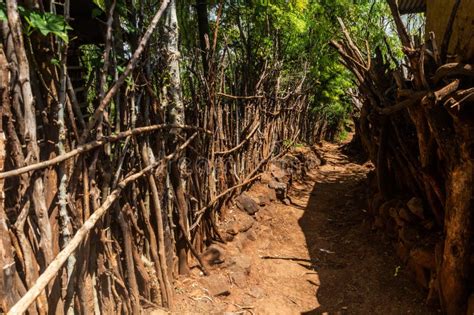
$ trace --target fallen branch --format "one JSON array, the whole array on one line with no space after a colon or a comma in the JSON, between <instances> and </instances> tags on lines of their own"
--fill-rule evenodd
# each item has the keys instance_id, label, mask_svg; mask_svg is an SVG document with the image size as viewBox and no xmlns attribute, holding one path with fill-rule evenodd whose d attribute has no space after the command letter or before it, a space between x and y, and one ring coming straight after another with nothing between
<instances>
[{"instance_id":1,"label":"fallen branch","mask_svg":"<svg viewBox=\"0 0 474 315\"><path fill-rule=\"evenodd\" d=\"M104 136L103 138L81 145L75 149L51 159L29 165L10 171L0 173L0 179L20 175L24 173L41 169L54 165L74 157L75 156L112 142L115 142L130 136L134 136L162 129L169 129L178 128L188 130L197 130L208 133L209 132L201 128L189 126L182 126L166 124L158 124L129 130L110 136Z\"/></svg>"},{"instance_id":2,"label":"fallen branch","mask_svg":"<svg viewBox=\"0 0 474 315\"><path fill-rule=\"evenodd\" d=\"M42 292L48 284L57 274L67 260L70 255L73 254L91 230L117 199L120 195L121 191L128 185L159 166L174 158L191 143L198 133L195 133L173 153L158 161L150 165L139 172L129 176L119 183L117 188L108 196L103 204L84 222L83 226L79 229L71 240L64 248L54 259L48 266L44 272L39 276L35 283L27 292L7 313L9 315L23 314Z\"/></svg>"}]
</instances>

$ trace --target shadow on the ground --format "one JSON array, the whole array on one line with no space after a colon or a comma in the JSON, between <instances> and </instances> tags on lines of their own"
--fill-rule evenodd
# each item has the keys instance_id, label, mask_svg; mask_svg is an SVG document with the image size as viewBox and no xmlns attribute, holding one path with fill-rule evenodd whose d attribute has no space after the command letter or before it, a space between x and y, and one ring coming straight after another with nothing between
<instances>
[{"instance_id":1,"label":"shadow on the ground","mask_svg":"<svg viewBox=\"0 0 474 315\"><path fill-rule=\"evenodd\" d=\"M318 174L318 179L311 192L309 199L299 223L304 233L312 265L319 276L320 284L315 286L317 297L320 307L303 314L320 314L327 312L334 314L428 314L435 313L424 305L424 293L413 284L395 256L393 248L369 228L366 211L365 172L363 168L351 164L340 155L334 155L327 166L321 168Z\"/></svg>"}]
</instances>

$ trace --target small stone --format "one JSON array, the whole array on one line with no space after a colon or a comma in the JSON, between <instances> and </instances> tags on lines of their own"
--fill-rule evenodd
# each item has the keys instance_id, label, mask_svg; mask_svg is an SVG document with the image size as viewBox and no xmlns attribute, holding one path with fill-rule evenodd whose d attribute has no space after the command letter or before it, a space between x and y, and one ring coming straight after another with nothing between
<instances>
[{"instance_id":1,"label":"small stone","mask_svg":"<svg viewBox=\"0 0 474 315\"><path fill-rule=\"evenodd\" d=\"M267 195L262 194L258 196L258 202L259 206L263 206L268 205L271 201L270 202L270 197Z\"/></svg>"},{"instance_id":2,"label":"small stone","mask_svg":"<svg viewBox=\"0 0 474 315\"><path fill-rule=\"evenodd\" d=\"M252 307L254 300L251 296L247 295L244 295L239 299L237 304L238 304L245 308L250 307ZM242 312L241 312L237 315L242 315Z\"/></svg>"},{"instance_id":3,"label":"small stone","mask_svg":"<svg viewBox=\"0 0 474 315\"><path fill-rule=\"evenodd\" d=\"M271 240L267 238L262 240L259 243L259 249L263 250L267 250L269 249L271 244Z\"/></svg>"},{"instance_id":4,"label":"small stone","mask_svg":"<svg viewBox=\"0 0 474 315\"><path fill-rule=\"evenodd\" d=\"M243 243L242 238L238 235L234 238L233 243L233 244L239 253L240 252L243 250ZM229 265L235 264L234 263L232 260Z\"/></svg>"},{"instance_id":5,"label":"small stone","mask_svg":"<svg viewBox=\"0 0 474 315\"><path fill-rule=\"evenodd\" d=\"M246 286L247 282L247 277L245 273L241 271L237 272L235 272L231 273L231 278L234 284L238 287L242 288Z\"/></svg>"},{"instance_id":6,"label":"small stone","mask_svg":"<svg viewBox=\"0 0 474 315\"><path fill-rule=\"evenodd\" d=\"M211 275L203 279L203 283L210 295L215 296L226 296L230 295L230 288L231 290L230 284L227 277L221 274L211 274Z\"/></svg>"},{"instance_id":7,"label":"small stone","mask_svg":"<svg viewBox=\"0 0 474 315\"><path fill-rule=\"evenodd\" d=\"M267 184L274 180L273 179L272 175L269 173L263 173L260 177L260 182L264 184Z\"/></svg>"},{"instance_id":8,"label":"small stone","mask_svg":"<svg viewBox=\"0 0 474 315\"><path fill-rule=\"evenodd\" d=\"M226 223L224 229L227 234L232 236L232 240L234 236L239 233L237 225L235 221L231 221Z\"/></svg>"},{"instance_id":9,"label":"small stone","mask_svg":"<svg viewBox=\"0 0 474 315\"><path fill-rule=\"evenodd\" d=\"M275 190L273 189L268 189L268 195L269 199L271 202L277 200L277 196Z\"/></svg>"},{"instance_id":10,"label":"small stone","mask_svg":"<svg viewBox=\"0 0 474 315\"><path fill-rule=\"evenodd\" d=\"M225 232L223 236L225 241L228 242L229 242L233 241L234 237L234 235L229 233Z\"/></svg>"},{"instance_id":11,"label":"small stone","mask_svg":"<svg viewBox=\"0 0 474 315\"><path fill-rule=\"evenodd\" d=\"M202 259L210 266L213 266L218 264L222 264L225 260L225 250L221 247L215 244L213 244L206 249L202 255Z\"/></svg>"},{"instance_id":12,"label":"small stone","mask_svg":"<svg viewBox=\"0 0 474 315\"><path fill-rule=\"evenodd\" d=\"M257 236L255 232L256 231L250 230L246 233L247 239L249 239L251 241L255 241L257 240Z\"/></svg>"},{"instance_id":13,"label":"small stone","mask_svg":"<svg viewBox=\"0 0 474 315\"><path fill-rule=\"evenodd\" d=\"M246 212L251 215L255 214L259 209L258 204L251 198L246 194L244 192L243 194L236 198L236 202L239 209Z\"/></svg>"},{"instance_id":14,"label":"small stone","mask_svg":"<svg viewBox=\"0 0 474 315\"><path fill-rule=\"evenodd\" d=\"M239 255L241 256L237 256L233 257L233 259L229 269L234 272L243 272L247 275L249 274L251 269L252 263L250 257L249 257L245 255Z\"/></svg>"},{"instance_id":15,"label":"small stone","mask_svg":"<svg viewBox=\"0 0 474 315\"><path fill-rule=\"evenodd\" d=\"M287 172L279 167L279 166L273 163L274 164L271 164L269 168L272 176L275 179L279 182L284 183L288 183L289 181L289 176Z\"/></svg>"},{"instance_id":16,"label":"small stone","mask_svg":"<svg viewBox=\"0 0 474 315\"><path fill-rule=\"evenodd\" d=\"M281 200L285 199L287 196L287 184L275 181L273 181L268 184L268 186L269 188L274 189L277 198Z\"/></svg>"},{"instance_id":17,"label":"small stone","mask_svg":"<svg viewBox=\"0 0 474 315\"><path fill-rule=\"evenodd\" d=\"M253 217L244 212L238 211L234 214L234 215L232 219L224 224L224 228L225 232L231 235L236 235L236 234L248 231L253 225L255 221Z\"/></svg>"},{"instance_id":18,"label":"small stone","mask_svg":"<svg viewBox=\"0 0 474 315\"><path fill-rule=\"evenodd\" d=\"M242 233L247 231L252 228L253 225L255 221L254 218L244 213L242 213L236 217L236 222L238 230L238 232Z\"/></svg>"},{"instance_id":19,"label":"small stone","mask_svg":"<svg viewBox=\"0 0 474 315\"><path fill-rule=\"evenodd\" d=\"M264 295L264 290L258 287L251 287L249 290L249 292L247 294L257 299L259 299L263 297Z\"/></svg>"},{"instance_id":20,"label":"small stone","mask_svg":"<svg viewBox=\"0 0 474 315\"><path fill-rule=\"evenodd\" d=\"M424 212L423 203L421 199L414 197L407 202L407 206L410 211L415 215L421 219L425 219L424 214Z\"/></svg>"}]
</instances>

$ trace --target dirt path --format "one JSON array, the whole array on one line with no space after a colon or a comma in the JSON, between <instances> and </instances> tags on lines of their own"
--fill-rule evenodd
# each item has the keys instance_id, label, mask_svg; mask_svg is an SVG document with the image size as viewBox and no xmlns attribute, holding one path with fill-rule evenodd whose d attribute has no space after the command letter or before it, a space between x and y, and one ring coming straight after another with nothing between
<instances>
[{"instance_id":1,"label":"dirt path","mask_svg":"<svg viewBox=\"0 0 474 315\"><path fill-rule=\"evenodd\" d=\"M227 244L225 248L215 247L223 263L213 268L211 277L202 277L196 273L193 277L182 279L178 282L178 313L212 313L219 314L225 312L259 314L344 314L433 314L433 310L424 305L424 294L408 278L407 272L399 266L399 260L393 256L393 249L386 245L379 235L374 234L366 222L364 178L370 167L353 164L332 144L325 144L322 150L327 163L307 176L304 182L294 183L290 193L292 205L275 202L259 211L256 216L256 222L248 232L238 234L234 241Z\"/></svg>"}]
</instances>

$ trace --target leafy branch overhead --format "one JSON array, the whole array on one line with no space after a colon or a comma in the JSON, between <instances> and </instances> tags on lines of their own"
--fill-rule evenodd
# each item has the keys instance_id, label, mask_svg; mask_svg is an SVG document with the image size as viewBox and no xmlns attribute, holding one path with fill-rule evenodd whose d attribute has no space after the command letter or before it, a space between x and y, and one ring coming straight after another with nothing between
<instances>
[{"instance_id":1,"label":"leafy branch overhead","mask_svg":"<svg viewBox=\"0 0 474 315\"><path fill-rule=\"evenodd\" d=\"M69 40L68 31L72 29L65 20L64 16L51 13L47 12L40 12L27 9L19 5L18 9L20 16L24 18L27 23L25 31L27 35L31 35L35 31L39 32L41 35L46 36L52 34L58 37L62 40L67 43ZM6 9L5 4L1 3L0 6L0 21L7 21Z\"/></svg>"}]
</instances>

